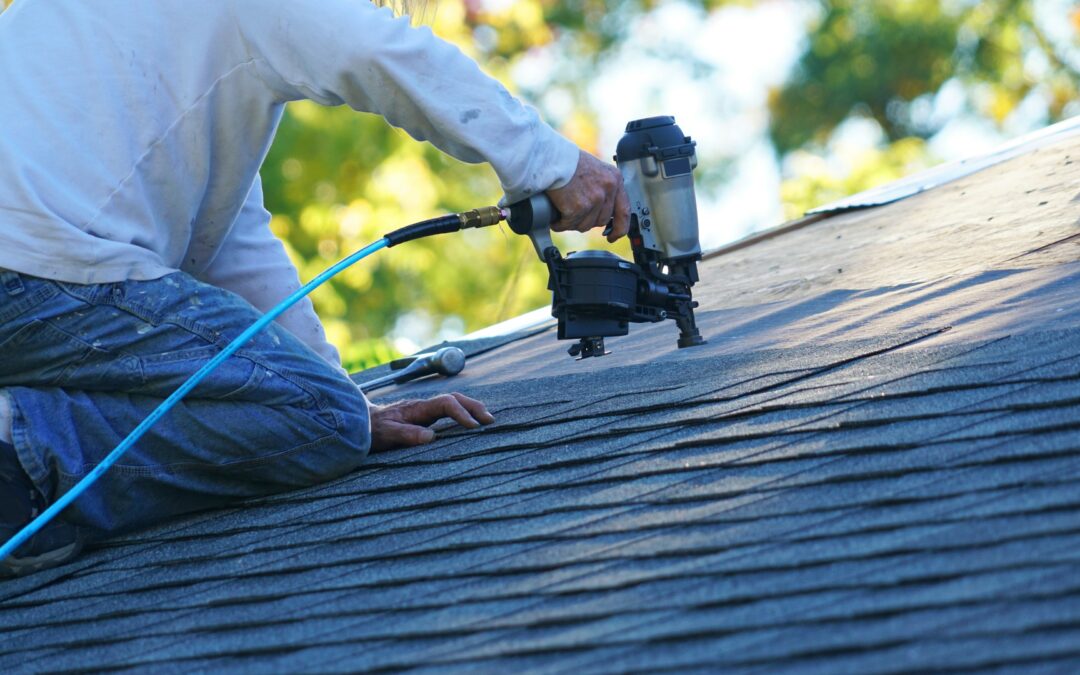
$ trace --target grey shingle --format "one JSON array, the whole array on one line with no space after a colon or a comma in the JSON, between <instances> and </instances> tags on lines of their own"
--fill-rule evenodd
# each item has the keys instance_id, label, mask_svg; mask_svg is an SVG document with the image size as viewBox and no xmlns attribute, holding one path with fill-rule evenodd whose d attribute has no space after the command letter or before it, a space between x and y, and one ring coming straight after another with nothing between
<instances>
[{"instance_id":1,"label":"grey shingle","mask_svg":"<svg viewBox=\"0 0 1080 675\"><path fill-rule=\"evenodd\" d=\"M156 672L246 670L347 672L362 669L566 673L669 671L884 673L938 669L1070 672L1080 668L1080 446L1080 263L1046 253L1075 226L1064 210L1055 222L1016 217L975 231L952 223L922 222L906 247L927 249L922 257L872 258L889 231L908 238L915 229L903 219L936 199L931 192L871 213L833 218L703 263L699 319L709 345L677 351L671 325L636 326L629 337L611 341L612 355L574 363L548 331L472 346L467 372L453 381L434 378L380 392L380 401L463 388L500 413L495 426L474 433L443 423L432 445L381 453L354 474L321 486L182 518L106 541L71 566L0 584L0 670L96 670L136 666ZM813 230L831 234L836 226L868 262L844 260L846 286L818 272L841 266L804 256ZM997 190L1009 190L1027 162L1057 163L1072 143L963 180L999 182ZM970 256L959 268L950 247Z\"/></svg>"}]
</instances>

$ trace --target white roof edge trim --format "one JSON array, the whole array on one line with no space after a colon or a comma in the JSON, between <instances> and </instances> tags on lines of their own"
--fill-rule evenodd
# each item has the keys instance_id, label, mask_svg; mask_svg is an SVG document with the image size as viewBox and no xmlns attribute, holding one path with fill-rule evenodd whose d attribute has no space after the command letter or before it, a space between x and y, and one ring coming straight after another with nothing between
<instances>
[{"instance_id":1,"label":"white roof edge trim","mask_svg":"<svg viewBox=\"0 0 1080 675\"><path fill-rule=\"evenodd\" d=\"M1080 114L1058 123L1013 139L987 153L939 165L886 184L807 211L806 215L824 214L883 205L917 194L976 172L1051 143L1062 138L1080 133Z\"/></svg>"},{"instance_id":2,"label":"white roof edge trim","mask_svg":"<svg viewBox=\"0 0 1080 675\"><path fill-rule=\"evenodd\" d=\"M476 331L463 336L455 341L463 341L499 337L534 328L554 320L551 314L551 309L550 305L546 305L526 313Z\"/></svg>"}]
</instances>

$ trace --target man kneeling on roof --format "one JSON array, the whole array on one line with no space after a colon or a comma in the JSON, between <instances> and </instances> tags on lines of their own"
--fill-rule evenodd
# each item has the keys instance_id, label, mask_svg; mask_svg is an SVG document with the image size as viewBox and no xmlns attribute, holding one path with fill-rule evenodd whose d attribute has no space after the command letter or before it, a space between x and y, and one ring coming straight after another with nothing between
<instances>
[{"instance_id":1,"label":"man kneeling on roof","mask_svg":"<svg viewBox=\"0 0 1080 675\"><path fill-rule=\"evenodd\" d=\"M560 136L452 46L365 0L105 0L20 0L0 15L0 458L0 540L5 541L84 476L175 389L253 322L299 287L298 274L270 229L258 172L287 101L305 99L374 113L463 161L490 163L511 202L545 191L563 215L560 229L587 230L615 219L612 241L626 232L626 201L618 172ZM482 403L458 394L379 407L370 404L344 371L309 302L304 300L227 360L159 422L84 494L0 565L7 576L59 564L77 555L84 540L234 500L317 484L356 469L370 451L432 441L429 424L446 416L469 428L494 421Z\"/></svg>"}]
</instances>

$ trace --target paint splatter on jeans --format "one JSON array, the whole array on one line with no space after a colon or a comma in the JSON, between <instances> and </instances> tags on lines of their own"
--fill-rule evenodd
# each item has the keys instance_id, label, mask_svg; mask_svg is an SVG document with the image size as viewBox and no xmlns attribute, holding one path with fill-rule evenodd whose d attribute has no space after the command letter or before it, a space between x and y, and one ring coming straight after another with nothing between
<instances>
[{"instance_id":1,"label":"paint splatter on jeans","mask_svg":"<svg viewBox=\"0 0 1080 675\"><path fill-rule=\"evenodd\" d=\"M2 270L0 280L0 384L12 405L12 437L23 468L50 501L70 488L123 439L159 403L259 317L259 312L238 296L178 272L156 280L92 285L69 285ZM174 515L224 504L231 500L312 485L349 472L361 464L371 443L367 405L357 386L282 327L271 325L226 361L162 419L62 515L69 522L107 532L143 525Z\"/></svg>"}]
</instances>

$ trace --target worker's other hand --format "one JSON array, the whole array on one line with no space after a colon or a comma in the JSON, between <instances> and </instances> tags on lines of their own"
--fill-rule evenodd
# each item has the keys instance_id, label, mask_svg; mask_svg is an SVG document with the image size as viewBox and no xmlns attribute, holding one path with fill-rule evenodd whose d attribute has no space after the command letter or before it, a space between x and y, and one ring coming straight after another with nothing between
<instances>
[{"instance_id":1,"label":"worker's other hand","mask_svg":"<svg viewBox=\"0 0 1080 675\"><path fill-rule=\"evenodd\" d=\"M494 418L482 403L459 393L452 393L424 400L406 400L382 406L372 405L370 410L372 439L371 448L374 451L413 446L430 442L435 439L435 432L427 426L443 418L451 418L463 427L474 428L494 422Z\"/></svg>"},{"instance_id":2,"label":"worker's other hand","mask_svg":"<svg viewBox=\"0 0 1080 675\"><path fill-rule=\"evenodd\" d=\"M547 191L547 195L561 215L560 220L552 225L552 229L558 231L575 230L585 232L596 227L606 228L611 223L611 229L607 236L608 241L613 242L628 233L629 224L629 203L621 174L615 166L603 162L585 151L580 151L576 172L568 184L560 188Z\"/></svg>"}]
</instances>

